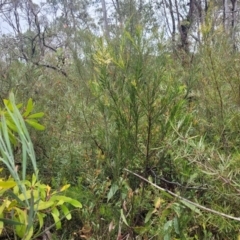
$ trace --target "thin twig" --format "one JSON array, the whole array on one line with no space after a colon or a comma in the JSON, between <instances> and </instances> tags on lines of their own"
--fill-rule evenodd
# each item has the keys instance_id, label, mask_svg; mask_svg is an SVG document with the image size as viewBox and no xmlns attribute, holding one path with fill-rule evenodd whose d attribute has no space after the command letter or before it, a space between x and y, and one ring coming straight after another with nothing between
<instances>
[{"instance_id":1,"label":"thin twig","mask_svg":"<svg viewBox=\"0 0 240 240\"><path fill-rule=\"evenodd\" d=\"M199 204L191 201L176 194L155 184L151 182L145 178L140 175L133 172L127 169L123 169L126 171L134 175L139 178L148 183L154 187L162 191L166 192L175 197L181 200L189 203L196 207L205 211L210 212L217 215L230 219L235 220L240 222L240 217L236 217L220 212L217 211L206 207Z\"/></svg>"}]
</instances>

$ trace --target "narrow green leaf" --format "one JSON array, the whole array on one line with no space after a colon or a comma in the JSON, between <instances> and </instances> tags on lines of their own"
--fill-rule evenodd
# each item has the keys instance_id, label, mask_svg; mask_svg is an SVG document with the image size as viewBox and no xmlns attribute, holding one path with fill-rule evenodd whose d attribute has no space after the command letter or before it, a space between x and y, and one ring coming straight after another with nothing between
<instances>
[{"instance_id":1,"label":"narrow green leaf","mask_svg":"<svg viewBox=\"0 0 240 240\"><path fill-rule=\"evenodd\" d=\"M61 186L60 192L64 191L70 187L70 184L68 184L64 185L62 188Z\"/></svg>"},{"instance_id":2,"label":"narrow green leaf","mask_svg":"<svg viewBox=\"0 0 240 240\"><path fill-rule=\"evenodd\" d=\"M128 226L129 226L125 217L124 212L123 214L123 209L121 209L121 217L124 223Z\"/></svg>"},{"instance_id":3,"label":"narrow green leaf","mask_svg":"<svg viewBox=\"0 0 240 240\"><path fill-rule=\"evenodd\" d=\"M4 99L3 102L4 102L4 106L8 108L9 108L10 111L13 111L13 107L10 101L11 100Z\"/></svg>"},{"instance_id":4,"label":"narrow green leaf","mask_svg":"<svg viewBox=\"0 0 240 240\"><path fill-rule=\"evenodd\" d=\"M65 205L61 205L60 207L63 213L67 220L70 220L72 218L71 214L69 210Z\"/></svg>"},{"instance_id":5,"label":"narrow green leaf","mask_svg":"<svg viewBox=\"0 0 240 240\"><path fill-rule=\"evenodd\" d=\"M28 216L28 226L27 231L29 231L29 227L32 226L33 226L34 219L35 215L34 206L34 199L36 199L36 197L34 197L34 192L35 191L31 190L31 195L29 207Z\"/></svg>"},{"instance_id":6,"label":"narrow green leaf","mask_svg":"<svg viewBox=\"0 0 240 240\"><path fill-rule=\"evenodd\" d=\"M195 206L192 204L184 200L181 200L182 203L189 208L194 212L200 214L198 215L202 215L201 211Z\"/></svg>"},{"instance_id":7,"label":"narrow green leaf","mask_svg":"<svg viewBox=\"0 0 240 240\"><path fill-rule=\"evenodd\" d=\"M28 116L27 118L30 119L41 118L45 115L44 114L43 112L38 112L40 113L36 113Z\"/></svg>"},{"instance_id":8,"label":"narrow green leaf","mask_svg":"<svg viewBox=\"0 0 240 240\"><path fill-rule=\"evenodd\" d=\"M24 105L21 103L19 104L18 104L15 106L19 109Z\"/></svg>"},{"instance_id":9,"label":"narrow green leaf","mask_svg":"<svg viewBox=\"0 0 240 240\"><path fill-rule=\"evenodd\" d=\"M0 221L0 234L1 236L4 226L4 222L2 221Z\"/></svg>"},{"instance_id":10,"label":"narrow green leaf","mask_svg":"<svg viewBox=\"0 0 240 240\"><path fill-rule=\"evenodd\" d=\"M12 133L10 129L8 129L9 139L11 143L15 146L17 145L17 140L13 133Z\"/></svg>"},{"instance_id":11,"label":"narrow green leaf","mask_svg":"<svg viewBox=\"0 0 240 240\"><path fill-rule=\"evenodd\" d=\"M34 186L37 180L37 178L35 174L33 174L32 177L32 186Z\"/></svg>"},{"instance_id":12,"label":"narrow green leaf","mask_svg":"<svg viewBox=\"0 0 240 240\"><path fill-rule=\"evenodd\" d=\"M36 235L40 232L42 228L44 223L44 219L46 215L46 214L39 212L37 212L37 215L39 223L39 229L37 233L36 234Z\"/></svg>"},{"instance_id":13,"label":"narrow green leaf","mask_svg":"<svg viewBox=\"0 0 240 240\"><path fill-rule=\"evenodd\" d=\"M4 104L5 106L8 105L9 101L8 99L3 99Z\"/></svg>"},{"instance_id":14,"label":"narrow green leaf","mask_svg":"<svg viewBox=\"0 0 240 240\"><path fill-rule=\"evenodd\" d=\"M61 227L61 222L58 216L53 212L51 212L51 214L53 217L56 227L56 229L60 229Z\"/></svg>"},{"instance_id":15,"label":"narrow green leaf","mask_svg":"<svg viewBox=\"0 0 240 240\"><path fill-rule=\"evenodd\" d=\"M17 132L18 129L17 128L15 124L11 121L7 119L6 120L7 125L12 131Z\"/></svg>"},{"instance_id":16,"label":"narrow green leaf","mask_svg":"<svg viewBox=\"0 0 240 240\"><path fill-rule=\"evenodd\" d=\"M176 234L180 234L179 227L178 219L176 216L173 220L174 229Z\"/></svg>"},{"instance_id":17,"label":"narrow green leaf","mask_svg":"<svg viewBox=\"0 0 240 240\"><path fill-rule=\"evenodd\" d=\"M33 120L26 119L25 121L31 126L38 130L45 130L45 127L42 125Z\"/></svg>"},{"instance_id":18,"label":"narrow green leaf","mask_svg":"<svg viewBox=\"0 0 240 240\"><path fill-rule=\"evenodd\" d=\"M16 200L20 207L27 207L26 203L20 199L19 198L13 191L8 191L8 195L15 200Z\"/></svg>"},{"instance_id":19,"label":"narrow green leaf","mask_svg":"<svg viewBox=\"0 0 240 240\"><path fill-rule=\"evenodd\" d=\"M147 223L150 219L153 213L154 213L154 209L149 211L148 212L145 218L144 223Z\"/></svg>"},{"instance_id":20,"label":"narrow green leaf","mask_svg":"<svg viewBox=\"0 0 240 240\"><path fill-rule=\"evenodd\" d=\"M23 115L23 117L27 117L31 112L33 109L33 102L31 98L28 100L28 101L27 105L26 110Z\"/></svg>"},{"instance_id":21,"label":"narrow green leaf","mask_svg":"<svg viewBox=\"0 0 240 240\"><path fill-rule=\"evenodd\" d=\"M60 215L60 214L57 208L56 207L52 209L52 211L55 215L59 217Z\"/></svg>"},{"instance_id":22,"label":"narrow green leaf","mask_svg":"<svg viewBox=\"0 0 240 240\"><path fill-rule=\"evenodd\" d=\"M2 222L8 225L14 226L15 225L25 225L23 223L9 219L0 218L0 222Z\"/></svg>"}]
</instances>

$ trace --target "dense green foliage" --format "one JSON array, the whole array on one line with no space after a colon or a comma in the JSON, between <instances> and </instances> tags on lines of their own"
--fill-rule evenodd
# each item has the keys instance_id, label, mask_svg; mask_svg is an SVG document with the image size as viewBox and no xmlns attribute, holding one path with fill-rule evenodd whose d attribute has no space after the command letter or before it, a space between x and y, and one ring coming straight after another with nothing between
<instances>
[{"instance_id":1,"label":"dense green foliage","mask_svg":"<svg viewBox=\"0 0 240 240\"><path fill-rule=\"evenodd\" d=\"M67 37L68 48L46 53L38 64L26 60L2 61L0 65L6 73L3 77L1 95L6 97L10 86L17 100L28 103L21 113L25 121L35 128L44 131L29 131L36 155L36 160L39 172L32 166L26 166L26 187L30 187L32 178L36 176L56 189L66 190L67 197L56 203L54 195L48 206L50 218L39 210L34 230L36 236L48 226L57 226L51 229L52 238L61 239L157 239L161 240L180 239L192 240L225 239L240 239L239 226L240 161L239 142L240 115L239 52L225 36L224 29L213 24L212 15L214 7L206 9L205 23L198 29L202 41L194 48L177 47L165 34L154 28L148 29L147 19L151 13L151 7L147 10L141 20L131 15L124 27L115 27L108 36L99 37L88 29L84 31L66 27L61 29L62 38ZM60 216L56 206L67 203L79 207L81 201L82 209L72 213L71 221L62 221L60 230ZM12 144L16 148L19 139L14 137L15 125L6 117L6 124ZM44 196L50 190L49 186L36 181ZM39 113L31 115L33 101ZM34 119L42 116L42 110L45 115L40 124ZM62 207L63 216L71 210ZM69 55L65 62L61 61L64 54ZM5 208L6 203L2 203L0 210ZM0 143L1 155L5 154ZM9 188L14 189L15 185L10 184ZM5 99L3 106L9 104ZM15 195L21 194L15 189ZM4 109L2 115L9 111Z\"/></svg>"},{"instance_id":2,"label":"dense green foliage","mask_svg":"<svg viewBox=\"0 0 240 240\"><path fill-rule=\"evenodd\" d=\"M43 112L31 114L34 106L31 98L28 103L22 114L20 110L23 104L15 105L14 94L10 94L10 100L4 100L5 107L1 110L1 125L0 146L1 156L0 160L11 174L9 179L0 178L0 194L1 198L0 217L0 232L4 238L29 240L37 237L46 235L51 227L44 226L47 216L51 215L54 221L54 225L57 229L61 228L61 220L64 218L71 220L71 214L66 204L66 202L76 207L82 206L78 201L66 196L61 196L60 193L64 192L70 185L63 186L60 190L52 191L50 186L41 183L38 177L38 170L33 145L26 127L25 122L39 130L43 130L45 128L36 120L44 115ZM33 168L33 174L30 182L26 177L26 171L29 164L29 159ZM14 149L18 144L22 154L21 159L17 159ZM21 170L18 169L21 164Z\"/></svg>"}]
</instances>

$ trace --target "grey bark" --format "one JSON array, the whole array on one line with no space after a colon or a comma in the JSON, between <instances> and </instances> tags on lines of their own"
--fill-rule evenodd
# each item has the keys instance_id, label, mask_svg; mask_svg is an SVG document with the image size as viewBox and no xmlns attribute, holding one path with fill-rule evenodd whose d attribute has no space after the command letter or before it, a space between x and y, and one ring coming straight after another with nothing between
<instances>
[{"instance_id":1,"label":"grey bark","mask_svg":"<svg viewBox=\"0 0 240 240\"><path fill-rule=\"evenodd\" d=\"M231 12L231 36L233 45L233 49L235 50L237 49L236 38L236 29L237 13L238 13L237 10L237 0L231 0L232 5Z\"/></svg>"},{"instance_id":2,"label":"grey bark","mask_svg":"<svg viewBox=\"0 0 240 240\"><path fill-rule=\"evenodd\" d=\"M107 13L106 4L105 0L101 0L103 14L104 28L105 35L108 39L110 36L109 31L108 20Z\"/></svg>"},{"instance_id":3,"label":"grey bark","mask_svg":"<svg viewBox=\"0 0 240 240\"><path fill-rule=\"evenodd\" d=\"M229 25L229 14L230 10L229 9L228 0L223 0L223 25L225 30L227 30Z\"/></svg>"}]
</instances>

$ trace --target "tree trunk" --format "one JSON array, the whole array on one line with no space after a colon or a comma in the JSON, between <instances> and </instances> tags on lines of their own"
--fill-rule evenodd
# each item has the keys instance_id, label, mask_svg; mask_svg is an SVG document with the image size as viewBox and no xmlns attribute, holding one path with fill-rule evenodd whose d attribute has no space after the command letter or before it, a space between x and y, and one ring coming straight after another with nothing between
<instances>
[{"instance_id":1,"label":"tree trunk","mask_svg":"<svg viewBox=\"0 0 240 240\"><path fill-rule=\"evenodd\" d=\"M108 38L109 38L109 29L108 22L107 13L106 4L105 0L101 0L102 6L103 15L104 27L105 36Z\"/></svg>"},{"instance_id":2,"label":"tree trunk","mask_svg":"<svg viewBox=\"0 0 240 240\"><path fill-rule=\"evenodd\" d=\"M237 49L236 40L236 24L237 8L237 0L231 0L232 5L231 12L231 35L233 46L233 50L236 50Z\"/></svg>"},{"instance_id":3,"label":"tree trunk","mask_svg":"<svg viewBox=\"0 0 240 240\"><path fill-rule=\"evenodd\" d=\"M223 0L223 25L225 32L228 28L229 24L228 25L229 15L229 11L228 0Z\"/></svg>"}]
</instances>

